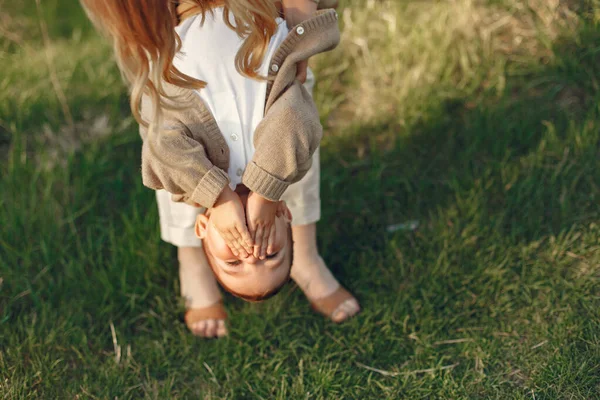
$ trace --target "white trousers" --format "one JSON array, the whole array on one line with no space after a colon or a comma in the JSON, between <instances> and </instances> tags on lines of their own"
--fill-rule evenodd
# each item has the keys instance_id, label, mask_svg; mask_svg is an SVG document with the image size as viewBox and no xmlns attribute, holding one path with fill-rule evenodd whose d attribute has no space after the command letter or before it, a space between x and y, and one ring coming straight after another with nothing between
<instances>
[{"instance_id":1,"label":"white trousers","mask_svg":"<svg viewBox=\"0 0 600 400\"><path fill-rule=\"evenodd\" d=\"M160 189L156 194L159 212L161 239L178 247L201 247L201 241L195 235L194 228L197 215L205 211L205 208L197 208L184 203L172 202L170 193ZM319 221L321 214L320 187L320 166L319 149L313 154L313 163L306 175L298 182L289 186L283 195L281 199L285 201L291 212L293 226L310 224ZM314 75L309 68L305 86L312 95L315 80Z\"/></svg>"}]
</instances>

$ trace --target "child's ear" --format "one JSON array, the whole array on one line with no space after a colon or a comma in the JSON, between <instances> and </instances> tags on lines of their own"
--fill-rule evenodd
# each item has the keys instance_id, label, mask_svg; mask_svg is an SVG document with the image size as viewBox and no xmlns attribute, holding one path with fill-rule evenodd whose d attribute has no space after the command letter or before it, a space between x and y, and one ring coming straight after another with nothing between
<instances>
[{"instance_id":1,"label":"child's ear","mask_svg":"<svg viewBox=\"0 0 600 400\"><path fill-rule=\"evenodd\" d=\"M196 219L195 228L195 232L196 236L200 239L205 239L207 234L208 222L208 217L204 214L199 214Z\"/></svg>"}]
</instances>

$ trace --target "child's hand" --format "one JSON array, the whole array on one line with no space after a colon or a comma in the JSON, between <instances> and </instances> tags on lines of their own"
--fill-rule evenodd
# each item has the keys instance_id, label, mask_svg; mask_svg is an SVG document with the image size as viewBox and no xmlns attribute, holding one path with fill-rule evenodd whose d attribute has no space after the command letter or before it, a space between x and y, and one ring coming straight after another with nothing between
<instances>
[{"instance_id":1,"label":"child's hand","mask_svg":"<svg viewBox=\"0 0 600 400\"><path fill-rule=\"evenodd\" d=\"M292 223L292 216L291 212L284 201L279 201L278 203L278 207L276 215L278 217L284 217L288 223Z\"/></svg>"},{"instance_id":2,"label":"child's hand","mask_svg":"<svg viewBox=\"0 0 600 400\"><path fill-rule=\"evenodd\" d=\"M277 215L281 215L281 202L268 200L256 193L251 192L248 197L246 209L247 221L251 236L254 240L254 256L258 259L265 259L266 255L272 253L272 248L274 243L276 231L275 226L275 219Z\"/></svg>"},{"instance_id":3,"label":"child's hand","mask_svg":"<svg viewBox=\"0 0 600 400\"><path fill-rule=\"evenodd\" d=\"M244 259L253 253L253 242L247 227L244 210L243 206L238 195L228 187L226 187L211 210L211 222L219 232L232 252L236 257L240 256Z\"/></svg>"}]
</instances>

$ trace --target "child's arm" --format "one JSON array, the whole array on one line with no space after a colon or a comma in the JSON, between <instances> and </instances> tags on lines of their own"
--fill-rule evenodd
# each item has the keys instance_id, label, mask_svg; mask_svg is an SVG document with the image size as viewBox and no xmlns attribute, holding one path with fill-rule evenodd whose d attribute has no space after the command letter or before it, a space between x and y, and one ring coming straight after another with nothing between
<instances>
[{"instance_id":1,"label":"child's arm","mask_svg":"<svg viewBox=\"0 0 600 400\"><path fill-rule=\"evenodd\" d=\"M250 234L254 241L254 255L261 258L265 257L272 242L269 238L275 236L269 234L274 225L277 202L290 184L299 181L311 167L313 154L318 147L322 136L322 128L316 108L310 95L300 82L296 81L282 97L271 106L255 130L254 139L255 151L252 161L247 165L242 182L254 193L249 197L246 212Z\"/></svg>"},{"instance_id":2,"label":"child's arm","mask_svg":"<svg viewBox=\"0 0 600 400\"><path fill-rule=\"evenodd\" d=\"M164 135L160 140L145 139L142 150L142 175L144 185L156 190L163 189L173 194L183 195L186 200L206 208L211 208L214 215L213 223L224 239L234 255L245 257L253 251L253 242L247 227L244 209L237 195L228 186L229 180L226 174L220 169L210 163L201 144L192 139L184 133L171 132ZM151 151L150 146L151 142L156 148L156 155Z\"/></svg>"},{"instance_id":3,"label":"child's arm","mask_svg":"<svg viewBox=\"0 0 600 400\"><path fill-rule=\"evenodd\" d=\"M337 22L337 14L332 11L323 11L314 16L314 23L307 23L303 30L293 30L289 35L294 46L282 60L271 60L277 68L271 68L269 78L273 80L268 89L264 116L255 129L253 140L255 151L252 159L246 167L242 180L246 187L268 200L277 201L290 184L299 181L311 167L313 154L319 146L323 131L317 109L312 97L301 83L296 79L298 62L319 53L328 51L336 47L340 39L340 34ZM300 35L305 35L303 40L296 40Z\"/></svg>"},{"instance_id":4,"label":"child's arm","mask_svg":"<svg viewBox=\"0 0 600 400\"><path fill-rule=\"evenodd\" d=\"M142 154L142 176L144 185L155 190L163 189L175 195L180 195L188 203L193 203L206 208L211 208L215 211L229 217L215 219L215 225L234 254L245 256L252 253L253 243L246 225L245 213L238 196L236 202L229 187L229 178L223 170L212 164L202 144L193 138L187 128L175 118L169 118L169 113L164 112L164 125L169 127L170 131L148 136L146 128L140 126L140 133L143 139Z\"/></svg>"},{"instance_id":5,"label":"child's arm","mask_svg":"<svg viewBox=\"0 0 600 400\"><path fill-rule=\"evenodd\" d=\"M255 130L253 139L255 150L253 158L247 166L242 179L243 183L254 193L261 196L262 200L248 206L246 212L251 235L255 240L254 249L264 255L264 232L272 227L274 206L263 200L278 201L289 185L300 180L308 171L312 164L312 156L318 147L323 133L317 109L311 96L297 78L298 69L297 63L313 55L333 49L339 43L340 35L337 23L337 16L334 12L324 11L315 16L320 20L319 28L312 28L309 23L303 31L294 30L290 35L304 35L305 40L298 42L277 69L271 69L270 77L274 79L269 91L264 117ZM256 235L257 227L263 225L263 236Z\"/></svg>"},{"instance_id":6,"label":"child's arm","mask_svg":"<svg viewBox=\"0 0 600 400\"><path fill-rule=\"evenodd\" d=\"M171 126L171 131L167 133L162 132L151 138L145 134L146 129L140 126L140 133L144 140L142 148L142 177L144 185L155 190L163 189L175 195L182 195L186 202L193 202L205 208L211 208L215 203L223 190L229 183L229 178L225 172L212 164L208 158L204 148L200 143L188 136L187 131L183 126Z\"/></svg>"},{"instance_id":7,"label":"child's arm","mask_svg":"<svg viewBox=\"0 0 600 400\"><path fill-rule=\"evenodd\" d=\"M280 98L272 104L255 130L253 143L255 150L252 160L247 166L241 181L252 191L271 201L278 201L289 185L300 180L311 167L313 154L319 146L323 130L321 126L317 109L310 95L299 82L295 81Z\"/></svg>"}]
</instances>

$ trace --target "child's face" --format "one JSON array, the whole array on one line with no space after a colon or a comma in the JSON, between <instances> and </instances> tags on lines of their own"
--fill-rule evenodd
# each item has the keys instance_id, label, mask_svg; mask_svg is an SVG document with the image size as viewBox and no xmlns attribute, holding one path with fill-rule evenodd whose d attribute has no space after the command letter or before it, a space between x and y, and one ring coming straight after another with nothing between
<instances>
[{"instance_id":1,"label":"child's face","mask_svg":"<svg viewBox=\"0 0 600 400\"><path fill-rule=\"evenodd\" d=\"M276 226L276 235L272 253L263 260L256 259L252 256L245 258L234 256L221 235L210 221L210 211L205 215L199 215L196 224L196 233L203 241L204 250L213 271L223 287L230 292L246 299L259 299L279 288L288 280L292 261L292 246L290 222L283 217L277 217L275 222ZM241 195L242 202L245 204L247 196Z\"/></svg>"}]
</instances>

